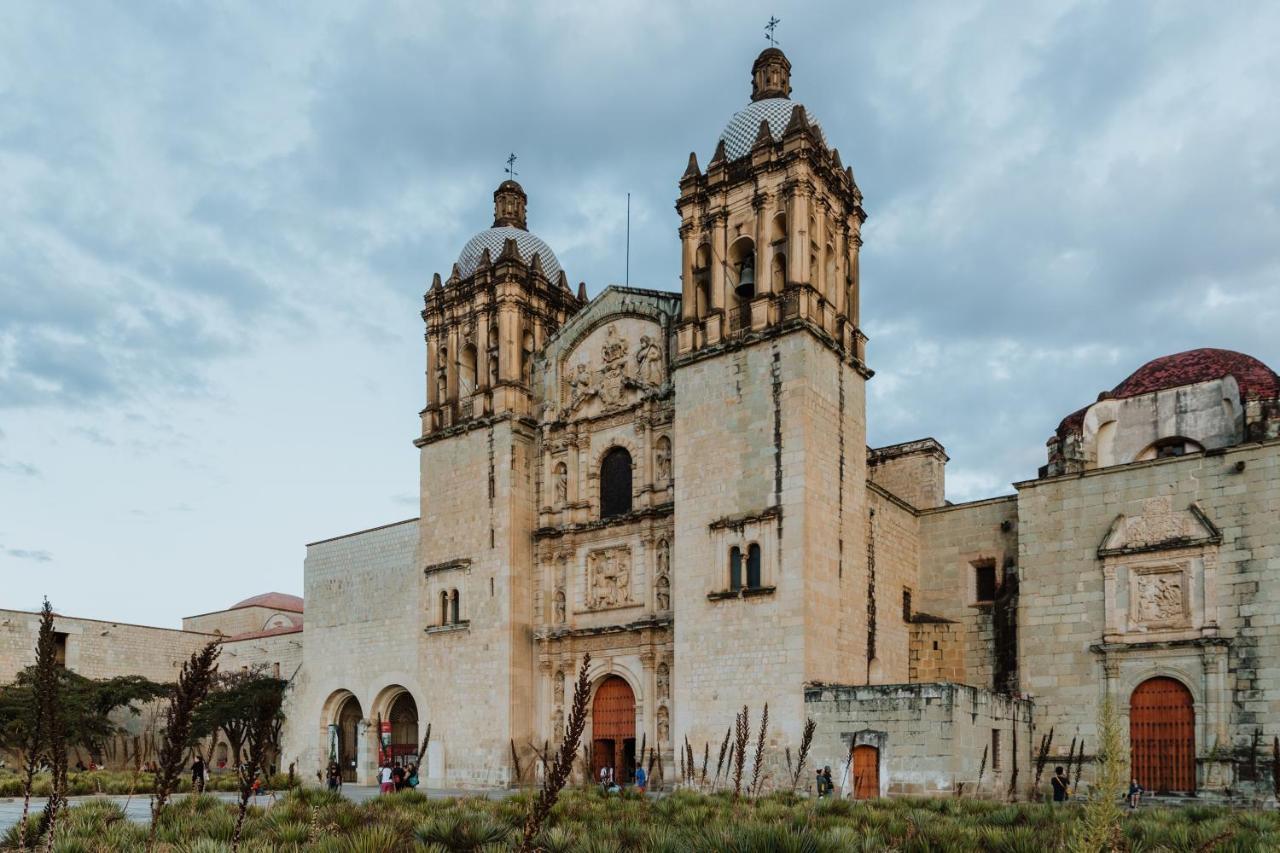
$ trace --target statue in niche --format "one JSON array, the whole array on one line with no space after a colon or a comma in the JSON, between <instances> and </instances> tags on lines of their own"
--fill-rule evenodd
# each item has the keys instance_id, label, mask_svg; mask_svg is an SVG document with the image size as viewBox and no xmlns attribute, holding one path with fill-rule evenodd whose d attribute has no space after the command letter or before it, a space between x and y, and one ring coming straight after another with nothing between
<instances>
[{"instance_id":1,"label":"statue in niche","mask_svg":"<svg viewBox=\"0 0 1280 853\"><path fill-rule=\"evenodd\" d=\"M638 369L638 377L641 382L650 386L662 385L663 377L662 354L659 346L646 335L640 337L639 345L635 357Z\"/></svg>"},{"instance_id":2,"label":"statue in niche","mask_svg":"<svg viewBox=\"0 0 1280 853\"><path fill-rule=\"evenodd\" d=\"M1137 610L1139 620L1146 622L1163 622L1177 620L1183 616L1183 602L1181 576L1174 573L1139 576Z\"/></svg>"},{"instance_id":3,"label":"statue in niche","mask_svg":"<svg viewBox=\"0 0 1280 853\"><path fill-rule=\"evenodd\" d=\"M566 599L564 589L557 589L554 596L554 619L556 624L564 624L566 621Z\"/></svg>"},{"instance_id":4,"label":"statue in niche","mask_svg":"<svg viewBox=\"0 0 1280 853\"><path fill-rule=\"evenodd\" d=\"M630 600L630 551L624 547L594 552L588 556L588 587L589 591L588 606L594 609L622 604Z\"/></svg>"},{"instance_id":5,"label":"statue in niche","mask_svg":"<svg viewBox=\"0 0 1280 853\"><path fill-rule=\"evenodd\" d=\"M668 542L664 539L658 541L657 554L657 562L656 573L658 577L665 577L669 575L670 563L670 547Z\"/></svg>"},{"instance_id":6,"label":"statue in niche","mask_svg":"<svg viewBox=\"0 0 1280 853\"><path fill-rule=\"evenodd\" d=\"M659 744L664 744L668 742L670 737L669 724L669 712L664 705L657 710L657 737Z\"/></svg>"},{"instance_id":7,"label":"statue in niche","mask_svg":"<svg viewBox=\"0 0 1280 853\"><path fill-rule=\"evenodd\" d=\"M552 739L559 739L563 734L565 727L563 707L557 706L554 711L552 722Z\"/></svg>"},{"instance_id":8,"label":"statue in niche","mask_svg":"<svg viewBox=\"0 0 1280 853\"><path fill-rule=\"evenodd\" d=\"M670 680L669 673L669 668L666 663L662 663L657 667L656 678L657 692L660 699L669 697L669 684Z\"/></svg>"},{"instance_id":9,"label":"statue in niche","mask_svg":"<svg viewBox=\"0 0 1280 853\"><path fill-rule=\"evenodd\" d=\"M488 385L491 389L496 386L498 382L498 357L496 351L491 353L488 359Z\"/></svg>"},{"instance_id":10,"label":"statue in niche","mask_svg":"<svg viewBox=\"0 0 1280 853\"><path fill-rule=\"evenodd\" d=\"M670 609L670 583L668 578L664 574L657 579L655 592L656 606L658 611L666 611Z\"/></svg>"},{"instance_id":11,"label":"statue in niche","mask_svg":"<svg viewBox=\"0 0 1280 853\"><path fill-rule=\"evenodd\" d=\"M671 458L670 442L663 436L658 441L655 448L655 480L659 485L669 482L671 475Z\"/></svg>"},{"instance_id":12,"label":"statue in niche","mask_svg":"<svg viewBox=\"0 0 1280 853\"><path fill-rule=\"evenodd\" d=\"M567 490L568 480L567 467L563 462L557 464L555 468L555 478L554 482L556 507L563 507L567 502Z\"/></svg>"}]
</instances>

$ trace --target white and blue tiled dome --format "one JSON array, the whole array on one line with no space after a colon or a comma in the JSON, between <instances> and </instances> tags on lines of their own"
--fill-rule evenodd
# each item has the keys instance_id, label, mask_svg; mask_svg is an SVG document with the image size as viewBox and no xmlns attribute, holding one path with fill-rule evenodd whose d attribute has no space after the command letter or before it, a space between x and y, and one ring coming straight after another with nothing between
<instances>
[{"instance_id":1,"label":"white and blue tiled dome","mask_svg":"<svg viewBox=\"0 0 1280 853\"><path fill-rule=\"evenodd\" d=\"M477 268L484 249L488 248L492 262L496 261L504 246L507 239L515 239L520 258L527 263L531 263L534 254L538 254L546 277L553 282L557 280L561 271L561 267L553 251L541 238L524 229L506 225L489 228L476 234L463 247L457 261L459 275L464 278L474 273Z\"/></svg>"},{"instance_id":2,"label":"white and blue tiled dome","mask_svg":"<svg viewBox=\"0 0 1280 853\"><path fill-rule=\"evenodd\" d=\"M539 261L548 280L556 282L562 273L562 269L553 251L542 239L527 230L526 214L527 197L520 184L513 180L505 180L494 192L495 215L492 227L476 234L463 246L457 261L457 272L462 279L472 275L478 267L484 251L488 249L491 262L496 262L509 238L515 240L519 257L527 264L531 264L535 254L539 256Z\"/></svg>"},{"instance_id":3,"label":"white and blue tiled dome","mask_svg":"<svg viewBox=\"0 0 1280 853\"><path fill-rule=\"evenodd\" d=\"M748 155L757 137L761 120L766 120L774 140L780 140L791 118L794 109L801 104L784 97L776 97L753 101L731 118L719 137L724 141L727 159L732 160ZM807 115L810 125L825 145L825 139L820 128L811 115Z\"/></svg>"},{"instance_id":4,"label":"white and blue tiled dome","mask_svg":"<svg viewBox=\"0 0 1280 853\"><path fill-rule=\"evenodd\" d=\"M758 56L752 67L752 91L751 102L731 118L720 135L724 145L726 158L732 161L749 154L759 133L761 121L767 121L771 137L776 141L780 140L790 122L794 109L802 105L790 99L790 62L780 49L770 46ZM806 110L806 119L820 142L826 144L822 131Z\"/></svg>"}]
</instances>

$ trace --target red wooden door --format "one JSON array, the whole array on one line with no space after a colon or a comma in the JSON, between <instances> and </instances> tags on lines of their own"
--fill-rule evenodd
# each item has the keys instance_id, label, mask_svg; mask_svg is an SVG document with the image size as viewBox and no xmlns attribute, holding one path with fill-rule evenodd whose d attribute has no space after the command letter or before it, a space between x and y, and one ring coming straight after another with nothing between
<instances>
[{"instance_id":1,"label":"red wooden door","mask_svg":"<svg viewBox=\"0 0 1280 853\"><path fill-rule=\"evenodd\" d=\"M877 798L879 794L878 765L878 748L868 745L857 745L854 750L852 766L853 782L853 795L855 799L868 799Z\"/></svg>"},{"instance_id":2,"label":"red wooden door","mask_svg":"<svg viewBox=\"0 0 1280 853\"><path fill-rule=\"evenodd\" d=\"M1189 690L1174 678L1156 677L1139 684L1132 695L1130 706L1130 737L1133 775L1146 790L1152 792L1194 792L1196 784L1195 739L1195 717L1193 700Z\"/></svg>"},{"instance_id":3,"label":"red wooden door","mask_svg":"<svg viewBox=\"0 0 1280 853\"><path fill-rule=\"evenodd\" d=\"M633 743L635 736L635 705L634 694L625 680L616 676L610 676L603 681L597 689L592 708L593 770L593 781L599 781L599 771L603 766L613 767L615 780L620 782L626 781L630 763L627 748L629 742Z\"/></svg>"}]
</instances>

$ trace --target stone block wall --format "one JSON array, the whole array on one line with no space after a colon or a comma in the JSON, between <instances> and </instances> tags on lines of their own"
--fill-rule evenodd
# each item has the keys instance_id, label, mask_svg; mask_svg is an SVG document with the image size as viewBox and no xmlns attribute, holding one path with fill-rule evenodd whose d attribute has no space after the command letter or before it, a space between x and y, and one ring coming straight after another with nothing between
<instances>
[{"instance_id":1,"label":"stone block wall","mask_svg":"<svg viewBox=\"0 0 1280 853\"><path fill-rule=\"evenodd\" d=\"M942 506L945 501L945 466L948 458L942 445L931 437L867 450L869 479L917 509L927 509Z\"/></svg>"},{"instance_id":2,"label":"stone block wall","mask_svg":"<svg viewBox=\"0 0 1280 853\"><path fill-rule=\"evenodd\" d=\"M1038 728L1055 727L1062 753L1075 733L1097 744L1096 711L1107 690L1114 698L1127 736L1130 697L1137 686L1152 676L1167 676L1182 683L1193 696L1200 787L1226 787L1237 777L1239 759L1258 729L1266 740L1280 723L1280 443L1273 441L1017 484L1021 588L1019 635L1022 690L1036 697ZM1169 519L1190 513L1192 503L1220 533L1220 542L1193 546L1205 577L1193 577L1188 601L1205 624L1193 632L1162 630L1104 636L1108 622L1125 622L1131 617L1109 600L1101 550L1121 515L1148 530L1163 530ZM1187 556L1184 550L1121 553L1104 561L1123 568L1163 560L1176 564Z\"/></svg>"},{"instance_id":3,"label":"stone block wall","mask_svg":"<svg viewBox=\"0 0 1280 853\"><path fill-rule=\"evenodd\" d=\"M954 795L959 787L966 796L1001 798L1008 796L1016 765L1018 794L1024 795L1030 784L1032 759L1031 703L970 686L946 683L860 686L810 685L805 689L805 711L817 724L812 751L814 766L830 765L841 796L852 794L847 767L852 744L874 746L879 752L879 795Z\"/></svg>"},{"instance_id":4,"label":"stone block wall","mask_svg":"<svg viewBox=\"0 0 1280 853\"><path fill-rule=\"evenodd\" d=\"M943 681L962 684L967 683L967 673L964 649L964 628L961 624L943 621L918 621L911 624L910 645L910 682L915 683Z\"/></svg>"}]
</instances>

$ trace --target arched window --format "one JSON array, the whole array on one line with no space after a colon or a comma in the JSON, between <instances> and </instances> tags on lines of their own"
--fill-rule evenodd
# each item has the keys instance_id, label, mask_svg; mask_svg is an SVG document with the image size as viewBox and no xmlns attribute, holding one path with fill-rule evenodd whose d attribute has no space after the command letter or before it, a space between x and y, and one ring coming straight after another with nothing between
<instances>
[{"instance_id":1,"label":"arched window","mask_svg":"<svg viewBox=\"0 0 1280 853\"><path fill-rule=\"evenodd\" d=\"M696 249L693 267L693 274L695 282L696 302L696 316L705 317L711 306L710 289L710 268L711 260L710 245L703 243Z\"/></svg>"},{"instance_id":2,"label":"arched window","mask_svg":"<svg viewBox=\"0 0 1280 853\"><path fill-rule=\"evenodd\" d=\"M747 551L746 582L747 588L754 589L761 587L761 550L759 544L750 544Z\"/></svg>"},{"instance_id":3,"label":"arched window","mask_svg":"<svg viewBox=\"0 0 1280 853\"><path fill-rule=\"evenodd\" d=\"M477 381L477 352L474 344L466 344L462 350L459 363L459 375L460 395L468 395L476 391Z\"/></svg>"},{"instance_id":4,"label":"arched window","mask_svg":"<svg viewBox=\"0 0 1280 853\"><path fill-rule=\"evenodd\" d=\"M449 624L449 595L447 591L440 592L440 625L445 625Z\"/></svg>"},{"instance_id":5,"label":"arched window","mask_svg":"<svg viewBox=\"0 0 1280 853\"><path fill-rule=\"evenodd\" d=\"M605 453L601 464L600 475L600 494L601 518L609 518L629 513L632 508L632 460L628 451L621 447L613 447Z\"/></svg>"},{"instance_id":6,"label":"arched window","mask_svg":"<svg viewBox=\"0 0 1280 853\"><path fill-rule=\"evenodd\" d=\"M739 547L733 546L730 551L729 569L730 585L730 591L739 591L742 587L742 555Z\"/></svg>"},{"instance_id":7,"label":"arched window","mask_svg":"<svg viewBox=\"0 0 1280 853\"><path fill-rule=\"evenodd\" d=\"M773 256L772 273L772 289L776 292L781 293L785 287L786 271L786 256L784 252L776 251Z\"/></svg>"},{"instance_id":8,"label":"arched window","mask_svg":"<svg viewBox=\"0 0 1280 853\"><path fill-rule=\"evenodd\" d=\"M459 593L457 589L453 589L450 594L449 600L450 622L454 624L460 622L459 607Z\"/></svg>"}]
</instances>

